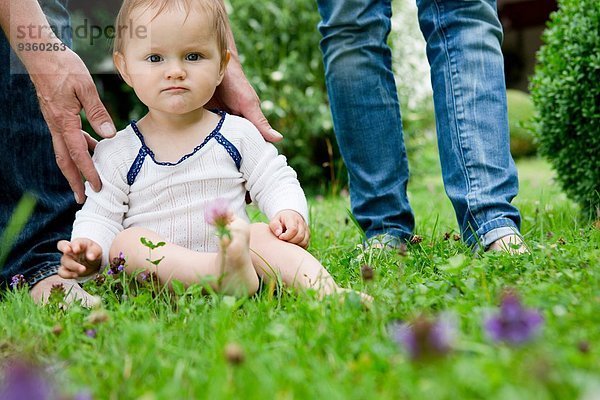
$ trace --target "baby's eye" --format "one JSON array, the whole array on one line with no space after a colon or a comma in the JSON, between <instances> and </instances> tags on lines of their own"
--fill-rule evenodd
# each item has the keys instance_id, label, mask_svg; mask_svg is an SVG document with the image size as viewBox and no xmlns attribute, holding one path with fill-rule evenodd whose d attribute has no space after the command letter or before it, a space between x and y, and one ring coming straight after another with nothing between
<instances>
[{"instance_id":1,"label":"baby's eye","mask_svg":"<svg viewBox=\"0 0 600 400\"><path fill-rule=\"evenodd\" d=\"M191 53L187 55L186 56L186 60L189 61L197 61L201 60L202 56L200 54L196 53Z\"/></svg>"},{"instance_id":2,"label":"baby's eye","mask_svg":"<svg viewBox=\"0 0 600 400\"><path fill-rule=\"evenodd\" d=\"M152 54L147 57L146 60L152 63L156 63L162 61L162 57L161 56L156 54Z\"/></svg>"}]
</instances>

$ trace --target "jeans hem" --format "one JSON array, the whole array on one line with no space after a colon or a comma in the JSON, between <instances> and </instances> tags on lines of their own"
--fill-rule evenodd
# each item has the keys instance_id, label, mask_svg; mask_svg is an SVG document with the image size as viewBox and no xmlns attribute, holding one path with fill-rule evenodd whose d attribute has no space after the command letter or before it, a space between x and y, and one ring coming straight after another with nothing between
<instances>
[{"instance_id":1,"label":"jeans hem","mask_svg":"<svg viewBox=\"0 0 600 400\"><path fill-rule=\"evenodd\" d=\"M36 272L30 276L26 278L30 288L32 288L34 285L47 278L58 273L58 265L52 265L50 266L42 267Z\"/></svg>"},{"instance_id":2,"label":"jeans hem","mask_svg":"<svg viewBox=\"0 0 600 400\"><path fill-rule=\"evenodd\" d=\"M498 218L481 225L478 230L474 232L472 231L464 240L468 246L473 247L474 251L477 251L481 248L486 249L494 242L506 236L512 235L516 235L522 238L522 236L518 227L513 220L506 218Z\"/></svg>"}]
</instances>

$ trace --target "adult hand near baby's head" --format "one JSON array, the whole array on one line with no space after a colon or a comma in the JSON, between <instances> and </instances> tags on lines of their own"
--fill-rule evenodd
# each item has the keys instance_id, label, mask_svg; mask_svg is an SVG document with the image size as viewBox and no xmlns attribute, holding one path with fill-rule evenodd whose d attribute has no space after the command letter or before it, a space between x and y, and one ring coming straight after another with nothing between
<instances>
[{"instance_id":1,"label":"adult hand near baby's head","mask_svg":"<svg viewBox=\"0 0 600 400\"><path fill-rule=\"evenodd\" d=\"M231 58L226 68L223 80L216 90L211 101L207 104L207 108L215 108L224 110L233 114L241 116L252 122L266 140L270 142L276 142L280 141L284 138L280 133L273 129L264 115L260 107L260 100L253 87L250 85L236 56L232 54Z\"/></svg>"},{"instance_id":2,"label":"adult hand near baby's head","mask_svg":"<svg viewBox=\"0 0 600 400\"><path fill-rule=\"evenodd\" d=\"M82 175L96 191L101 189L101 181L92 161L89 151L94 149L97 143L90 135L82 130L82 123L79 113L83 109L95 132L105 138L114 136L116 129L107 111L100 100L95 84L82 60L68 48L63 51L51 52L41 55L38 61L28 64L27 68L37 93L41 110L50 130L57 163L75 195L76 200L81 203L85 200L85 194Z\"/></svg>"}]
</instances>

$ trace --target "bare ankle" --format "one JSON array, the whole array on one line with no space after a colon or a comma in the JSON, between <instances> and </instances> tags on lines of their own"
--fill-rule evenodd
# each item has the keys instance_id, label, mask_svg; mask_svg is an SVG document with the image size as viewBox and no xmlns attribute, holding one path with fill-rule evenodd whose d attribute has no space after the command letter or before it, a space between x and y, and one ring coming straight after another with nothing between
<instances>
[{"instance_id":1,"label":"bare ankle","mask_svg":"<svg viewBox=\"0 0 600 400\"><path fill-rule=\"evenodd\" d=\"M89 308L93 307L99 304L100 302L99 298L91 295L84 290L75 280L62 278L57 275L52 275L35 284L30 291L30 295L35 303L42 305L47 303L53 288L59 288L61 285L64 292L64 299L61 301L67 306L76 302L80 302L84 307Z\"/></svg>"},{"instance_id":2,"label":"bare ankle","mask_svg":"<svg viewBox=\"0 0 600 400\"><path fill-rule=\"evenodd\" d=\"M503 251L512 255L519 254L529 253L529 250L525 244L523 240L520 235L513 234L501 238L492 243L487 249L486 251Z\"/></svg>"}]
</instances>

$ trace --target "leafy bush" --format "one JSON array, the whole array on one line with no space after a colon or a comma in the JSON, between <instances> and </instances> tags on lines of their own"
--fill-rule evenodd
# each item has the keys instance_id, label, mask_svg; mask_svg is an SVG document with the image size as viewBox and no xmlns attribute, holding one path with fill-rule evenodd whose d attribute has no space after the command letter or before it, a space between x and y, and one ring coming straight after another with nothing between
<instances>
[{"instance_id":1,"label":"leafy bush","mask_svg":"<svg viewBox=\"0 0 600 400\"><path fill-rule=\"evenodd\" d=\"M314 0L300 0L282 3L251 0L231 0L229 14L239 54L247 76L261 98L263 111L274 127L284 135L285 140L278 146L298 173L302 182L308 184L324 180L331 173L322 164L331 161L327 148L327 141L334 144L330 147L334 158L339 159L335 143L325 84L321 52L319 46L320 36L317 27L320 17Z\"/></svg>"},{"instance_id":2,"label":"leafy bush","mask_svg":"<svg viewBox=\"0 0 600 400\"><path fill-rule=\"evenodd\" d=\"M535 121L535 131L538 138L540 153L549 159L557 173L558 179L568 196L580 204L584 213L590 216L600 216L600 11L597 0L560 0L558 11L552 15L548 27L543 36L544 44L538 54L538 63L531 84L532 97L537 110Z\"/></svg>"},{"instance_id":3,"label":"leafy bush","mask_svg":"<svg viewBox=\"0 0 600 400\"><path fill-rule=\"evenodd\" d=\"M528 127L535 113L535 109L529 95L521 91L509 89L507 90L508 110L508 114L510 134L510 150L513 157L516 158L530 156L536 153L536 146L534 142L534 136Z\"/></svg>"}]
</instances>

